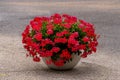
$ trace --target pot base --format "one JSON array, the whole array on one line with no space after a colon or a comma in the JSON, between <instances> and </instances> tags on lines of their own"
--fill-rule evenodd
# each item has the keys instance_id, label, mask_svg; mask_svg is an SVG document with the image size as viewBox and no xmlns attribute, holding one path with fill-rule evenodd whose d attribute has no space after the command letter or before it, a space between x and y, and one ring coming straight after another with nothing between
<instances>
[{"instance_id":1,"label":"pot base","mask_svg":"<svg viewBox=\"0 0 120 80\"><path fill-rule=\"evenodd\" d=\"M72 57L72 61L70 61L66 63L62 66L60 66L60 67L55 65L54 63L50 64L46 64L46 60L49 60L50 58L51 57L46 57L42 58L43 61L48 67L49 68L53 70L70 70L74 68L80 60L81 57L76 54L73 54Z\"/></svg>"}]
</instances>

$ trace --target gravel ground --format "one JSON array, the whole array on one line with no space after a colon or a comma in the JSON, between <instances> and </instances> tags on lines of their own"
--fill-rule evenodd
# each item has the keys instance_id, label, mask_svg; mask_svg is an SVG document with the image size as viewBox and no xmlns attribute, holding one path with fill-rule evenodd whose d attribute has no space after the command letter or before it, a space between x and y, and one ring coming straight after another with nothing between
<instances>
[{"instance_id":1,"label":"gravel ground","mask_svg":"<svg viewBox=\"0 0 120 80\"><path fill-rule=\"evenodd\" d=\"M11 3L11 0L0 0L0 80L120 80L120 46L119 47L120 41L119 42L120 36L120 6L120 1L118 0L75 0L77 1L73 0L66 1L62 0L60 1L54 0L50 2L46 0L39 0L35 0L34 2L31 0L13 0ZM31 19L35 17L36 16L41 16L45 15L48 16L56 12L63 13L67 13L71 15L74 15L81 19L83 19L94 24L96 28L96 32L100 34L101 36L99 40L99 44L97 53L94 54L85 59L82 59L74 69L70 71L57 71L49 70L43 62L39 63L34 63L31 58L27 58L25 57L25 53L26 53L22 46L21 39L21 34L25 27Z\"/></svg>"}]
</instances>

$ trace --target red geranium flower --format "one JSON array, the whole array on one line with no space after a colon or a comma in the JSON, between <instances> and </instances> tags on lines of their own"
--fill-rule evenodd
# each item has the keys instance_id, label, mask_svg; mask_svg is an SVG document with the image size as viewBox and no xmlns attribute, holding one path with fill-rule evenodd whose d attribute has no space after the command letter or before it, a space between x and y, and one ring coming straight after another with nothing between
<instances>
[{"instance_id":1,"label":"red geranium flower","mask_svg":"<svg viewBox=\"0 0 120 80\"><path fill-rule=\"evenodd\" d=\"M86 58L88 54L89 53L85 52L81 55L82 58Z\"/></svg>"},{"instance_id":2,"label":"red geranium flower","mask_svg":"<svg viewBox=\"0 0 120 80\"><path fill-rule=\"evenodd\" d=\"M88 42L90 39L88 37L84 37L83 40L84 42Z\"/></svg>"},{"instance_id":3,"label":"red geranium flower","mask_svg":"<svg viewBox=\"0 0 120 80\"><path fill-rule=\"evenodd\" d=\"M60 66L59 67L64 65L64 60L57 60L59 61L55 61L54 63L56 66Z\"/></svg>"},{"instance_id":4,"label":"red geranium flower","mask_svg":"<svg viewBox=\"0 0 120 80\"><path fill-rule=\"evenodd\" d=\"M52 29L48 29L47 32L48 36L49 35L53 34L53 30Z\"/></svg>"},{"instance_id":5,"label":"red geranium flower","mask_svg":"<svg viewBox=\"0 0 120 80\"><path fill-rule=\"evenodd\" d=\"M40 62L40 58L36 56L33 58L33 61L38 62Z\"/></svg>"},{"instance_id":6,"label":"red geranium flower","mask_svg":"<svg viewBox=\"0 0 120 80\"><path fill-rule=\"evenodd\" d=\"M57 18L61 19L61 15L57 13L52 16L53 18Z\"/></svg>"},{"instance_id":7,"label":"red geranium flower","mask_svg":"<svg viewBox=\"0 0 120 80\"><path fill-rule=\"evenodd\" d=\"M67 23L63 25L64 27L68 29L71 28L71 24Z\"/></svg>"},{"instance_id":8,"label":"red geranium flower","mask_svg":"<svg viewBox=\"0 0 120 80\"><path fill-rule=\"evenodd\" d=\"M57 37L61 37L65 34L58 32L57 32L56 35Z\"/></svg>"},{"instance_id":9,"label":"red geranium flower","mask_svg":"<svg viewBox=\"0 0 120 80\"><path fill-rule=\"evenodd\" d=\"M40 33L36 33L38 34L34 35L34 38L39 41L42 39L42 34Z\"/></svg>"},{"instance_id":10,"label":"red geranium flower","mask_svg":"<svg viewBox=\"0 0 120 80\"><path fill-rule=\"evenodd\" d=\"M36 31L40 31L42 26L42 22L31 21L31 25L32 29Z\"/></svg>"},{"instance_id":11,"label":"red geranium flower","mask_svg":"<svg viewBox=\"0 0 120 80\"><path fill-rule=\"evenodd\" d=\"M55 24L59 24L62 23L62 19L55 18L53 21Z\"/></svg>"},{"instance_id":12,"label":"red geranium flower","mask_svg":"<svg viewBox=\"0 0 120 80\"><path fill-rule=\"evenodd\" d=\"M60 56L61 58L70 59L71 57L71 56L68 50L66 49L64 50L63 50Z\"/></svg>"},{"instance_id":13,"label":"red geranium flower","mask_svg":"<svg viewBox=\"0 0 120 80\"><path fill-rule=\"evenodd\" d=\"M49 57L53 55L54 54L50 51L47 51L43 52L39 55L42 57Z\"/></svg>"},{"instance_id":14,"label":"red geranium flower","mask_svg":"<svg viewBox=\"0 0 120 80\"><path fill-rule=\"evenodd\" d=\"M55 27L51 24L47 25L47 27L46 25L47 29L51 29L51 30Z\"/></svg>"},{"instance_id":15,"label":"red geranium flower","mask_svg":"<svg viewBox=\"0 0 120 80\"><path fill-rule=\"evenodd\" d=\"M46 60L46 62L48 65L52 64L53 61L50 59L51 60Z\"/></svg>"},{"instance_id":16,"label":"red geranium flower","mask_svg":"<svg viewBox=\"0 0 120 80\"><path fill-rule=\"evenodd\" d=\"M78 54L78 56L85 58L89 55L95 52L96 52L97 48L98 42L97 40L99 36L95 33L94 25L83 20L80 20L76 18L78 17L71 16L67 14L63 14L63 15L57 13L49 17L35 17L32 21L31 19L30 24L27 25L25 29L22 33L22 43L24 44L24 48L30 53L27 53L27 56L29 56L33 58L33 61L38 62L40 61L40 57L45 57L45 58L49 57L51 59L47 59L46 63L48 64L52 64L52 63L57 66L62 66L67 62L68 62L73 59L72 55L74 54L72 53Z\"/></svg>"},{"instance_id":17,"label":"red geranium flower","mask_svg":"<svg viewBox=\"0 0 120 80\"><path fill-rule=\"evenodd\" d=\"M51 51L56 53L60 51L60 48L58 47L54 47L51 49L53 50Z\"/></svg>"},{"instance_id":18,"label":"red geranium flower","mask_svg":"<svg viewBox=\"0 0 120 80\"><path fill-rule=\"evenodd\" d=\"M67 39L65 38L55 38L54 41L56 43L66 43L67 41Z\"/></svg>"},{"instance_id":19,"label":"red geranium flower","mask_svg":"<svg viewBox=\"0 0 120 80\"><path fill-rule=\"evenodd\" d=\"M22 34L23 39L29 35L30 26L28 24Z\"/></svg>"}]
</instances>

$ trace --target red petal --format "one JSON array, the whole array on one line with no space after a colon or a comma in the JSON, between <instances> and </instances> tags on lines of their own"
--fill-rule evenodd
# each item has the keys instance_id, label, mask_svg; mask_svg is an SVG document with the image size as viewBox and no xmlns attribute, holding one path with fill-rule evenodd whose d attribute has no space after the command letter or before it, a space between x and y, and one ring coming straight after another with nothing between
<instances>
[{"instance_id":1,"label":"red petal","mask_svg":"<svg viewBox=\"0 0 120 80\"><path fill-rule=\"evenodd\" d=\"M33 61L38 62L40 62L40 58L36 56L36 57L33 58Z\"/></svg>"}]
</instances>

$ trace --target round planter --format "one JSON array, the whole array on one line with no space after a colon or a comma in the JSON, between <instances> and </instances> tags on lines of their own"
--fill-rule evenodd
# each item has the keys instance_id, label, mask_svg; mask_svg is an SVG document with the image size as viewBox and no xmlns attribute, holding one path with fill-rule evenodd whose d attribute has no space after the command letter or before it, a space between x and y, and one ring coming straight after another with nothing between
<instances>
[{"instance_id":1,"label":"round planter","mask_svg":"<svg viewBox=\"0 0 120 80\"><path fill-rule=\"evenodd\" d=\"M59 67L59 66L54 65L54 63L50 64L46 64L46 60L50 59L50 57L43 57L42 59L44 63L48 66L48 68L56 70L69 70L74 68L80 60L81 57L76 54L73 54L72 57L72 61L67 62L62 66Z\"/></svg>"}]
</instances>

